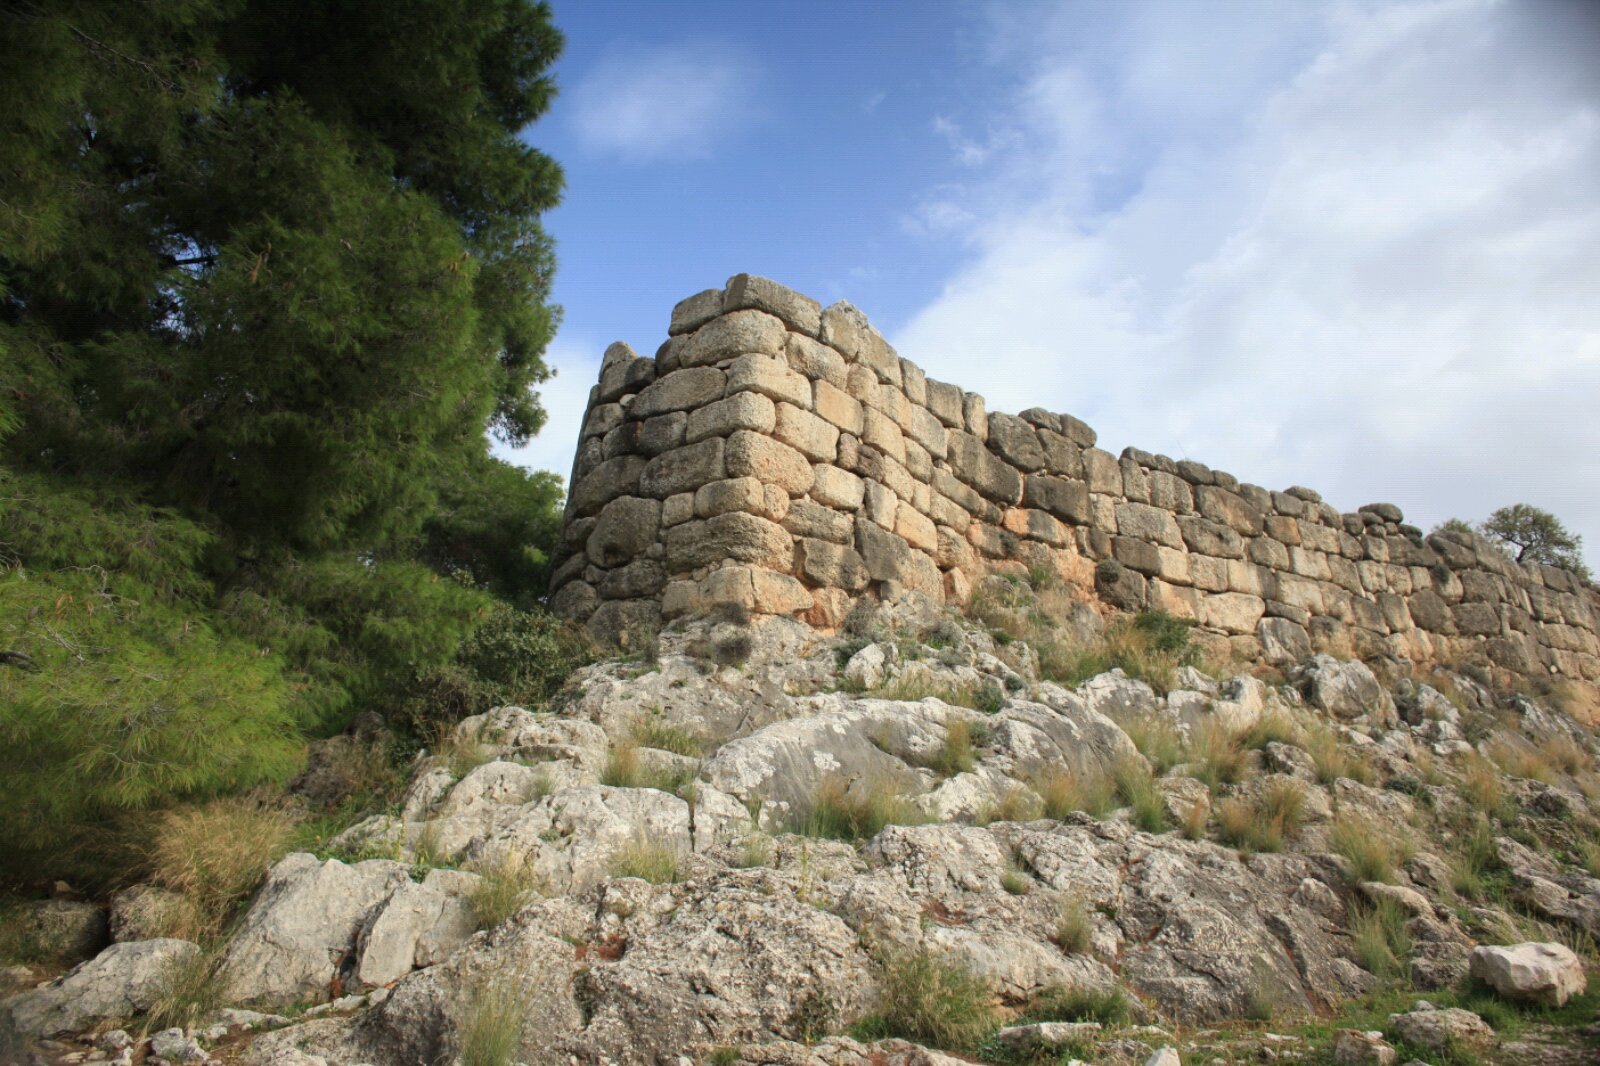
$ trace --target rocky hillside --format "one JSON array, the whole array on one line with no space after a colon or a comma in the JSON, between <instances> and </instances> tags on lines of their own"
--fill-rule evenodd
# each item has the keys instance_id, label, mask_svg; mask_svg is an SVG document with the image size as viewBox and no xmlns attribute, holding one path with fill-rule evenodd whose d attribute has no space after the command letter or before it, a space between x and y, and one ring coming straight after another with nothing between
<instances>
[{"instance_id":1,"label":"rocky hillside","mask_svg":"<svg viewBox=\"0 0 1600 1066\"><path fill-rule=\"evenodd\" d=\"M283 855L220 936L184 940L150 917L171 890L144 885L112 901L113 944L63 975L12 966L5 1061L286 1064L579 1063L854 1064L1092 1062L1584 1063L1600 1060L1594 938L1600 934L1600 780L1595 736L1560 706L1559 695L1496 690L1491 674L1318 657L1252 675L1195 654L1183 625L1159 613L1106 622L1057 590L994 576L961 615L916 598L853 614L842 636L825 637L794 619L705 618L673 624L648 651L584 668L549 709L499 708L461 722L447 743L417 756L401 801L344 829L317 850ZM61 903L36 910L93 947L92 906Z\"/></svg>"}]
</instances>

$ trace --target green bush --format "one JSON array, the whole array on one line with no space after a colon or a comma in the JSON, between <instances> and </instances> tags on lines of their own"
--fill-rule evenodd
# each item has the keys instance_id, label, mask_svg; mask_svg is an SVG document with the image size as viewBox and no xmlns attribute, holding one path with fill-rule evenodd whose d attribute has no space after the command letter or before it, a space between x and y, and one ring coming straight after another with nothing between
<instances>
[{"instance_id":1,"label":"green bush","mask_svg":"<svg viewBox=\"0 0 1600 1066\"><path fill-rule=\"evenodd\" d=\"M895 1037L957 1052L971 1052L1000 1023L990 987L984 979L956 963L925 951L885 960L880 1012L857 1027L857 1033L865 1039Z\"/></svg>"},{"instance_id":2,"label":"green bush","mask_svg":"<svg viewBox=\"0 0 1600 1066\"><path fill-rule=\"evenodd\" d=\"M808 807L796 820L794 831L806 836L849 841L871 838L889 824L921 824L928 820L926 815L884 782L853 790L840 780L831 777L822 782Z\"/></svg>"}]
</instances>

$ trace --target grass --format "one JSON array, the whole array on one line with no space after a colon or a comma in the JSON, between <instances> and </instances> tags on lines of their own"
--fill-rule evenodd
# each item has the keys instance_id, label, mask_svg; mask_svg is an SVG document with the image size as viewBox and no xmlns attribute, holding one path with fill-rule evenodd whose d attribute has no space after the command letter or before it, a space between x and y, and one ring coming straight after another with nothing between
<instances>
[{"instance_id":1,"label":"grass","mask_svg":"<svg viewBox=\"0 0 1600 1066\"><path fill-rule=\"evenodd\" d=\"M1116 783L1105 773L1076 774L1055 772L1035 782L1035 789L1042 799L1044 817L1062 821L1069 813L1081 811L1099 819L1115 808Z\"/></svg>"},{"instance_id":2,"label":"grass","mask_svg":"<svg viewBox=\"0 0 1600 1066\"><path fill-rule=\"evenodd\" d=\"M1257 720L1240 738L1240 745L1247 750L1260 750L1273 742L1299 746L1303 740L1302 729L1286 714L1277 710L1271 710L1259 716Z\"/></svg>"},{"instance_id":3,"label":"grass","mask_svg":"<svg viewBox=\"0 0 1600 1066\"><path fill-rule=\"evenodd\" d=\"M612 877L620 878L633 877L655 884L675 883L681 876L680 862L676 851L671 847L651 842L637 837L612 857L609 868Z\"/></svg>"},{"instance_id":4,"label":"grass","mask_svg":"<svg viewBox=\"0 0 1600 1066\"><path fill-rule=\"evenodd\" d=\"M1403 975L1414 945L1406 928L1409 916L1401 906L1390 899L1380 899L1373 903L1353 906L1350 920L1350 933L1357 963L1379 978L1394 978Z\"/></svg>"},{"instance_id":5,"label":"grass","mask_svg":"<svg viewBox=\"0 0 1600 1066\"><path fill-rule=\"evenodd\" d=\"M1336 818L1330 837L1330 843L1334 850L1348 862L1353 876L1358 880L1393 883L1397 868L1412 856L1414 850L1408 838L1397 835L1394 826L1380 825L1361 817L1341 816Z\"/></svg>"},{"instance_id":6,"label":"grass","mask_svg":"<svg viewBox=\"0 0 1600 1066\"><path fill-rule=\"evenodd\" d=\"M1002 874L1000 880L1001 887L1009 894L1016 896L1028 895L1033 890L1033 883L1024 870L1012 864Z\"/></svg>"},{"instance_id":7,"label":"grass","mask_svg":"<svg viewBox=\"0 0 1600 1066\"><path fill-rule=\"evenodd\" d=\"M1600 843L1593 840L1583 839L1578 842L1576 847L1577 857L1582 868L1592 877L1600 879Z\"/></svg>"},{"instance_id":8,"label":"grass","mask_svg":"<svg viewBox=\"0 0 1600 1066\"><path fill-rule=\"evenodd\" d=\"M958 720L947 723L943 743L926 765L940 775L946 777L971 771L974 764L974 731L972 725L965 721Z\"/></svg>"},{"instance_id":9,"label":"grass","mask_svg":"<svg viewBox=\"0 0 1600 1066\"><path fill-rule=\"evenodd\" d=\"M1371 773L1366 763L1352 758L1341 746L1337 732L1329 725L1317 721L1304 729L1303 746L1313 762L1318 782L1325 786L1330 786L1340 779L1346 778L1370 784Z\"/></svg>"},{"instance_id":10,"label":"grass","mask_svg":"<svg viewBox=\"0 0 1600 1066\"><path fill-rule=\"evenodd\" d=\"M1568 776L1576 776L1593 768L1594 762L1593 755L1570 737L1566 736L1548 738L1539 745L1539 753L1548 765Z\"/></svg>"},{"instance_id":11,"label":"grass","mask_svg":"<svg viewBox=\"0 0 1600 1066\"><path fill-rule=\"evenodd\" d=\"M1539 749L1528 749L1505 742L1498 742L1490 745L1488 753L1491 760L1510 776L1536 781L1549 785L1559 784L1561 774L1549 763Z\"/></svg>"},{"instance_id":12,"label":"grass","mask_svg":"<svg viewBox=\"0 0 1600 1066\"><path fill-rule=\"evenodd\" d=\"M511 982L491 980L473 989L468 1000L460 1030L459 1063L463 1066L509 1066L517 1058L526 1011L524 998Z\"/></svg>"},{"instance_id":13,"label":"grass","mask_svg":"<svg viewBox=\"0 0 1600 1066\"><path fill-rule=\"evenodd\" d=\"M651 717L636 723L632 731L632 738L637 746L657 749L692 758L700 756L705 748L703 740L682 727L670 724Z\"/></svg>"},{"instance_id":14,"label":"grass","mask_svg":"<svg viewBox=\"0 0 1600 1066\"><path fill-rule=\"evenodd\" d=\"M1117 986L1106 989L1078 988L1055 985L1042 990L1027 1006L1025 1013L1029 1021L1096 1022L1105 1026L1125 1024L1132 1020L1132 1006L1125 993Z\"/></svg>"},{"instance_id":15,"label":"grass","mask_svg":"<svg viewBox=\"0 0 1600 1066\"><path fill-rule=\"evenodd\" d=\"M1148 760L1158 775L1185 761L1187 757L1187 749L1182 737L1171 723L1159 717L1145 716L1117 723L1133 742L1138 751Z\"/></svg>"},{"instance_id":16,"label":"grass","mask_svg":"<svg viewBox=\"0 0 1600 1066\"><path fill-rule=\"evenodd\" d=\"M1489 894L1489 879L1500 867L1494 840L1493 828L1487 817L1480 815L1469 828L1460 835L1452 862L1452 890L1459 895L1477 901Z\"/></svg>"},{"instance_id":17,"label":"grass","mask_svg":"<svg viewBox=\"0 0 1600 1066\"><path fill-rule=\"evenodd\" d=\"M656 768L648 767L640 756L640 743L631 736L613 744L608 755L607 763L601 774L601 784L614 787L637 788L652 788L673 794L694 777L695 769L683 766Z\"/></svg>"},{"instance_id":18,"label":"grass","mask_svg":"<svg viewBox=\"0 0 1600 1066\"><path fill-rule=\"evenodd\" d=\"M1164 831L1167 827L1164 799L1148 766L1141 760L1128 758L1119 761L1113 769L1113 778L1118 796L1132 808L1134 825L1143 831L1155 833Z\"/></svg>"},{"instance_id":19,"label":"grass","mask_svg":"<svg viewBox=\"0 0 1600 1066\"><path fill-rule=\"evenodd\" d=\"M144 1024L149 1032L175 1027L188 1029L197 1026L225 1004L225 989L222 982L215 980L211 974L219 957L218 949L208 945L186 958L172 960L163 969Z\"/></svg>"},{"instance_id":20,"label":"grass","mask_svg":"<svg viewBox=\"0 0 1600 1066\"><path fill-rule=\"evenodd\" d=\"M1041 816L1044 806L1040 799L1024 786L1016 785L1006 791L997 802L983 809L975 820L977 824L986 825L995 822L1022 822L1031 821Z\"/></svg>"},{"instance_id":21,"label":"grass","mask_svg":"<svg viewBox=\"0 0 1600 1066\"><path fill-rule=\"evenodd\" d=\"M1499 771L1493 762L1474 752L1468 755L1464 761L1460 780L1456 786L1458 792L1473 809L1484 814L1493 814L1499 811L1505 799L1505 794Z\"/></svg>"},{"instance_id":22,"label":"grass","mask_svg":"<svg viewBox=\"0 0 1600 1066\"><path fill-rule=\"evenodd\" d=\"M525 858L508 853L504 853L473 868L480 878L468 897L478 930L491 929L499 926L522 908L535 894L533 875Z\"/></svg>"},{"instance_id":23,"label":"grass","mask_svg":"<svg viewBox=\"0 0 1600 1066\"><path fill-rule=\"evenodd\" d=\"M1181 817L1179 828L1185 838L1191 840L1199 840L1204 838L1211 811L1210 805L1203 796L1191 804Z\"/></svg>"},{"instance_id":24,"label":"grass","mask_svg":"<svg viewBox=\"0 0 1600 1066\"><path fill-rule=\"evenodd\" d=\"M773 858L772 840L763 833L756 832L745 837L741 844L738 857L733 865L738 868L748 869L770 866Z\"/></svg>"},{"instance_id":25,"label":"grass","mask_svg":"<svg viewBox=\"0 0 1600 1066\"><path fill-rule=\"evenodd\" d=\"M1189 755L1193 766L1189 772L1191 776L1205 783L1215 793L1221 786L1235 784L1244 779L1250 765L1248 753L1241 743L1240 736L1215 719L1208 719L1196 729Z\"/></svg>"},{"instance_id":26,"label":"grass","mask_svg":"<svg viewBox=\"0 0 1600 1066\"><path fill-rule=\"evenodd\" d=\"M861 1020L852 1030L857 1039L868 1040L895 1037L950 1051L971 1052L1001 1023L988 982L959 964L925 951L885 959L879 1012Z\"/></svg>"},{"instance_id":27,"label":"grass","mask_svg":"<svg viewBox=\"0 0 1600 1066\"><path fill-rule=\"evenodd\" d=\"M1285 838L1303 823L1305 794L1300 785L1292 780L1277 780L1269 785L1254 804L1234 799L1223 800L1218 807L1219 830L1224 842L1247 851L1279 852L1283 849Z\"/></svg>"},{"instance_id":28,"label":"grass","mask_svg":"<svg viewBox=\"0 0 1600 1066\"><path fill-rule=\"evenodd\" d=\"M288 851L294 832L293 820L283 809L241 797L232 797L171 811L163 816L156 831L150 859L152 876L158 883L187 897L198 910L200 919L208 929L219 929L232 907L252 891L264 877L269 867Z\"/></svg>"},{"instance_id":29,"label":"grass","mask_svg":"<svg viewBox=\"0 0 1600 1066\"><path fill-rule=\"evenodd\" d=\"M1093 923L1082 899L1076 896L1064 896L1060 902L1054 932L1054 940L1061 949L1069 954L1087 954L1092 944Z\"/></svg>"},{"instance_id":30,"label":"grass","mask_svg":"<svg viewBox=\"0 0 1600 1066\"><path fill-rule=\"evenodd\" d=\"M794 831L806 836L847 841L869 839L890 824L908 825L926 823L929 817L893 790L887 782L878 781L861 790L851 790L846 783L836 778L828 778L821 783L808 808L795 820Z\"/></svg>"},{"instance_id":31,"label":"grass","mask_svg":"<svg viewBox=\"0 0 1600 1066\"><path fill-rule=\"evenodd\" d=\"M865 693L870 697L903 702L913 702L932 697L954 706L959 706L989 714L997 713L1004 704L1006 697L1004 690L992 682L951 683L940 681L924 670L905 671L884 684Z\"/></svg>"}]
</instances>

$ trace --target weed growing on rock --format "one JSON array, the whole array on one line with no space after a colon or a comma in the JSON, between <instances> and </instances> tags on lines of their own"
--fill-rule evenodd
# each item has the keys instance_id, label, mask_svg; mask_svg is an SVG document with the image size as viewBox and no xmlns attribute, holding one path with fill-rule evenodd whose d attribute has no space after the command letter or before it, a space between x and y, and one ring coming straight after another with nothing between
<instances>
[{"instance_id":1,"label":"weed growing on rock","mask_svg":"<svg viewBox=\"0 0 1600 1066\"><path fill-rule=\"evenodd\" d=\"M1092 944L1093 922L1081 898L1076 896L1064 896L1060 903L1054 932L1056 945L1069 954L1083 954L1088 952Z\"/></svg>"},{"instance_id":2,"label":"weed growing on rock","mask_svg":"<svg viewBox=\"0 0 1600 1066\"><path fill-rule=\"evenodd\" d=\"M1126 758L1118 762L1112 771L1118 796L1132 808L1134 825L1144 831L1154 833L1167 829L1164 800L1149 767L1140 759Z\"/></svg>"},{"instance_id":3,"label":"weed growing on rock","mask_svg":"<svg viewBox=\"0 0 1600 1066\"><path fill-rule=\"evenodd\" d=\"M1339 816L1335 821L1329 840L1333 850L1348 862L1353 876L1358 880L1392 883L1398 867L1410 858L1414 850L1409 841L1396 835L1394 827L1376 824L1367 819L1353 816Z\"/></svg>"},{"instance_id":4,"label":"weed growing on rock","mask_svg":"<svg viewBox=\"0 0 1600 1066\"><path fill-rule=\"evenodd\" d=\"M1375 903L1358 905L1352 909L1350 921L1352 944L1358 963L1376 976L1390 978L1403 974L1413 946L1406 926L1409 916L1397 903L1388 899L1379 899Z\"/></svg>"},{"instance_id":5,"label":"weed growing on rock","mask_svg":"<svg viewBox=\"0 0 1600 1066\"><path fill-rule=\"evenodd\" d=\"M1304 733L1304 747L1312 759L1320 785L1331 785L1340 778L1346 778L1370 785L1372 778L1370 767L1363 761L1348 754L1340 745L1338 736L1334 729L1322 723L1317 723L1308 727Z\"/></svg>"},{"instance_id":6,"label":"weed growing on rock","mask_svg":"<svg viewBox=\"0 0 1600 1066\"><path fill-rule=\"evenodd\" d=\"M512 982L491 980L473 989L469 998L460 1032L461 1045L459 1055L461 1066L509 1066L517 1057L526 1010L523 997Z\"/></svg>"},{"instance_id":7,"label":"weed growing on rock","mask_svg":"<svg viewBox=\"0 0 1600 1066\"><path fill-rule=\"evenodd\" d=\"M1491 761L1476 753L1471 753L1464 760L1459 781L1456 787L1463 799L1474 809L1484 814L1493 815L1498 813L1504 800L1504 791L1499 772Z\"/></svg>"},{"instance_id":8,"label":"weed growing on rock","mask_svg":"<svg viewBox=\"0 0 1600 1066\"><path fill-rule=\"evenodd\" d=\"M890 824L922 824L928 821L927 815L897 793L889 783L880 781L858 790L851 790L845 782L830 777L822 782L808 807L795 824L794 831L807 836L848 841L868 839Z\"/></svg>"},{"instance_id":9,"label":"weed growing on rock","mask_svg":"<svg viewBox=\"0 0 1600 1066\"><path fill-rule=\"evenodd\" d=\"M1202 797L1195 800L1183 814L1179 827L1184 837L1190 840L1204 839L1211 809L1206 798Z\"/></svg>"},{"instance_id":10,"label":"weed growing on rock","mask_svg":"<svg viewBox=\"0 0 1600 1066\"><path fill-rule=\"evenodd\" d=\"M972 1052L1000 1022L987 981L958 964L923 950L909 955L887 958L883 964L883 987L879 1013L863 1019L853 1030L858 1039L869 1040L896 1037L951 1051Z\"/></svg>"},{"instance_id":11,"label":"weed growing on rock","mask_svg":"<svg viewBox=\"0 0 1600 1066\"><path fill-rule=\"evenodd\" d=\"M1127 1024L1132 1018L1132 1006L1125 993L1117 986L1101 989L1054 985L1043 990L1027 1005L1026 1016L1033 1021L1096 1022L1105 1026Z\"/></svg>"},{"instance_id":12,"label":"weed growing on rock","mask_svg":"<svg viewBox=\"0 0 1600 1066\"><path fill-rule=\"evenodd\" d=\"M654 718L647 718L636 723L632 731L632 738L636 745L666 751L686 757L697 757L703 753L704 745L701 739L682 727L670 724Z\"/></svg>"},{"instance_id":13,"label":"weed growing on rock","mask_svg":"<svg viewBox=\"0 0 1600 1066\"><path fill-rule=\"evenodd\" d=\"M1274 709L1262 714L1240 739L1240 744L1244 749L1255 750L1264 749L1269 743L1280 743L1299 746L1303 740L1303 733L1299 726L1286 714Z\"/></svg>"},{"instance_id":14,"label":"weed growing on rock","mask_svg":"<svg viewBox=\"0 0 1600 1066\"><path fill-rule=\"evenodd\" d=\"M206 945L198 952L185 958L171 960L162 970L158 987L145 1020L146 1029L153 1031L176 1027L188 1029L195 1027L224 1005L226 990L222 983L213 979L212 973L221 955L216 945Z\"/></svg>"},{"instance_id":15,"label":"weed growing on rock","mask_svg":"<svg viewBox=\"0 0 1600 1066\"><path fill-rule=\"evenodd\" d=\"M1148 760L1158 775L1185 761L1187 754L1184 740L1172 723L1160 717L1146 715L1119 720L1118 724L1133 742L1138 751Z\"/></svg>"},{"instance_id":16,"label":"weed growing on rock","mask_svg":"<svg viewBox=\"0 0 1600 1066\"><path fill-rule=\"evenodd\" d=\"M472 868L480 876L468 899L478 929L489 929L497 927L521 909L535 894L534 876L525 859L510 853L503 853Z\"/></svg>"},{"instance_id":17,"label":"weed growing on rock","mask_svg":"<svg viewBox=\"0 0 1600 1066\"><path fill-rule=\"evenodd\" d=\"M1203 782L1214 792L1224 785L1236 784L1245 777L1250 764L1248 754L1240 742L1240 737L1216 719L1208 719L1196 729L1189 754L1192 763L1191 776Z\"/></svg>"},{"instance_id":18,"label":"weed growing on rock","mask_svg":"<svg viewBox=\"0 0 1600 1066\"><path fill-rule=\"evenodd\" d=\"M1279 780L1271 783L1253 804L1234 799L1223 800L1218 807L1219 830L1224 842L1247 851L1279 852L1283 849L1286 836L1298 828L1304 820L1304 792L1298 783L1291 780Z\"/></svg>"},{"instance_id":19,"label":"weed growing on rock","mask_svg":"<svg viewBox=\"0 0 1600 1066\"><path fill-rule=\"evenodd\" d=\"M744 869L770 866L773 856L772 840L764 834L757 832L749 835L742 841L735 866Z\"/></svg>"},{"instance_id":20,"label":"weed growing on rock","mask_svg":"<svg viewBox=\"0 0 1600 1066\"><path fill-rule=\"evenodd\" d=\"M293 831L292 820L283 809L244 798L227 798L192 807L179 808L164 815L156 832L151 861L155 880L193 900L209 928L219 927L233 905L246 896L263 879L269 866L287 852Z\"/></svg>"},{"instance_id":21,"label":"weed growing on rock","mask_svg":"<svg viewBox=\"0 0 1600 1066\"><path fill-rule=\"evenodd\" d=\"M1044 817L1062 821L1069 813L1081 811L1099 819L1115 808L1116 786L1112 779L1103 773L1076 774L1055 772L1036 782L1035 789L1042 798Z\"/></svg>"},{"instance_id":22,"label":"weed growing on rock","mask_svg":"<svg viewBox=\"0 0 1600 1066\"><path fill-rule=\"evenodd\" d=\"M1001 887L1009 894L1017 896L1027 895L1032 891L1033 883L1026 873L1015 865L1010 865L1002 874L1000 880Z\"/></svg>"},{"instance_id":23,"label":"weed growing on rock","mask_svg":"<svg viewBox=\"0 0 1600 1066\"><path fill-rule=\"evenodd\" d=\"M974 820L975 824L986 825L996 822L1020 822L1031 821L1041 816L1043 806L1040 799L1024 786L1016 785L1006 791L997 802L984 808Z\"/></svg>"},{"instance_id":24,"label":"weed growing on rock","mask_svg":"<svg viewBox=\"0 0 1600 1066\"><path fill-rule=\"evenodd\" d=\"M928 768L945 777L972 771L974 763L974 731L970 723L958 720L948 722L942 745L928 764Z\"/></svg>"},{"instance_id":25,"label":"weed growing on rock","mask_svg":"<svg viewBox=\"0 0 1600 1066\"><path fill-rule=\"evenodd\" d=\"M1488 892L1488 878L1500 867L1494 841L1493 828L1486 816L1479 815L1470 828L1460 834L1452 865L1452 889L1459 895L1473 900L1483 899Z\"/></svg>"},{"instance_id":26,"label":"weed growing on rock","mask_svg":"<svg viewBox=\"0 0 1600 1066\"><path fill-rule=\"evenodd\" d=\"M675 883L681 876L680 862L677 853L672 847L655 843L640 838L632 841L612 858L609 869L611 876L619 878L633 877L655 884Z\"/></svg>"}]
</instances>

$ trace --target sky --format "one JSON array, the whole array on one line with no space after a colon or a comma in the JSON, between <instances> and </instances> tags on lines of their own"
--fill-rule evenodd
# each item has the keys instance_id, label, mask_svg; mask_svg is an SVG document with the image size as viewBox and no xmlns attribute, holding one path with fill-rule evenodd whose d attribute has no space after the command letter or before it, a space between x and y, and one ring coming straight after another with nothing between
<instances>
[{"instance_id":1,"label":"sky","mask_svg":"<svg viewBox=\"0 0 1600 1066\"><path fill-rule=\"evenodd\" d=\"M1037 406L1082 417L1114 454L1127 445L1202 462L1268 488L1309 485L1342 510L1387 500L1425 529L1450 516L1478 521L1498 506L1523 501L1553 512L1584 537L1587 562L1600 571L1600 3L1586 0L1397 0L1025 2L769 0L553 0L568 46L556 69L561 96L524 136L564 165L568 192L545 222L556 240L563 324L547 356L558 376L540 388L549 424L528 447L500 454L523 465L567 474L587 393L612 340L653 355L676 301L744 272L769 276L825 303L845 298L863 310L903 356L1007 412Z\"/></svg>"}]
</instances>

